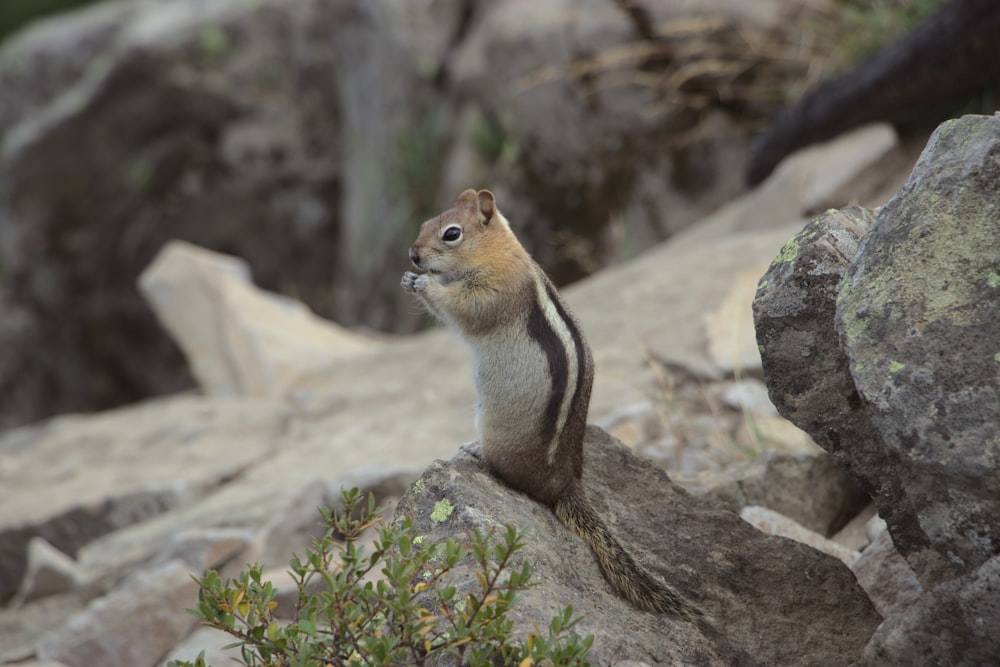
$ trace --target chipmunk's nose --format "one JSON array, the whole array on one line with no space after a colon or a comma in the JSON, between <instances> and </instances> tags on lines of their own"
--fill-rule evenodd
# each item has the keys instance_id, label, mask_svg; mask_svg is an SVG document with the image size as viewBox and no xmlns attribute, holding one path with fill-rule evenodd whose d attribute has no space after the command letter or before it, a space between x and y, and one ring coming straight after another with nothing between
<instances>
[{"instance_id":1,"label":"chipmunk's nose","mask_svg":"<svg viewBox=\"0 0 1000 667\"><path fill-rule=\"evenodd\" d=\"M415 247L411 247L409 251L409 256L412 262L415 267L420 268L420 257L418 252Z\"/></svg>"}]
</instances>

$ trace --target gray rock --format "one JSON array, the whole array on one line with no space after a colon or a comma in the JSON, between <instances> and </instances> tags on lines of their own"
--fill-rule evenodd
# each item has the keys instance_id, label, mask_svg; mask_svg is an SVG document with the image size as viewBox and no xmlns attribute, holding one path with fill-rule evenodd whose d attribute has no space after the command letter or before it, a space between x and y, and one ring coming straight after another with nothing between
<instances>
[{"instance_id":1,"label":"gray rock","mask_svg":"<svg viewBox=\"0 0 1000 667\"><path fill-rule=\"evenodd\" d=\"M724 296L713 311L705 317L704 326L705 345L709 356L725 377L749 375L759 375L761 370L760 352L754 336L754 329L747 324L752 321L751 305L760 274L767 262L763 262L756 266L752 267L735 277Z\"/></svg>"},{"instance_id":2,"label":"gray rock","mask_svg":"<svg viewBox=\"0 0 1000 667\"><path fill-rule=\"evenodd\" d=\"M714 618L715 627L699 627L670 617L639 612L615 595L603 580L588 546L564 527L547 508L505 488L463 452L450 463L436 462L398 505L395 516L414 516L416 532L437 543L451 537L463 541L467 530L508 523L529 531L523 557L531 562L538 585L522 594L512 611L516 634L529 631L533 622L543 626L563 606L570 603L583 618L576 632L596 635L591 658L599 665L628 659L659 664L786 664L847 665L857 657L880 620L849 570L837 560L789 540L766 536L739 519L735 514L694 498L672 484L663 472L633 456L625 447L593 426L586 438L584 483L596 508L636 557ZM466 563L452 571L460 592L478 586ZM449 519L440 523L430 519L436 503L445 498L455 507Z\"/></svg>"},{"instance_id":3,"label":"gray rock","mask_svg":"<svg viewBox=\"0 0 1000 667\"><path fill-rule=\"evenodd\" d=\"M69 592L75 589L82 579L80 568L75 561L40 537L34 537L29 541L27 553L27 565L25 575L16 597L17 606L35 599L57 594Z\"/></svg>"},{"instance_id":4,"label":"gray rock","mask_svg":"<svg viewBox=\"0 0 1000 667\"><path fill-rule=\"evenodd\" d=\"M69 556L76 557L80 549L98 538L195 501L252 464L268 457L278 446L276 439L283 431L290 416L286 407L265 401L230 401L208 402L199 397L181 396L93 418L76 416L59 418L43 425L16 429L0 436L0 540L0 602L10 597L20 585L27 562L27 546L32 537L41 537Z\"/></svg>"},{"instance_id":5,"label":"gray rock","mask_svg":"<svg viewBox=\"0 0 1000 667\"><path fill-rule=\"evenodd\" d=\"M866 523L865 531L870 543L874 541L887 529L886 521L876 514Z\"/></svg>"},{"instance_id":6,"label":"gray rock","mask_svg":"<svg viewBox=\"0 0 1000 667\"><path fill-rule=\"evenodd\" d=\"M758 505L771 509L828 538L869 502L867 496L836 463L829 455L821 452L817 454L789 454L767 450L750 463L730 468L724 475L708 475L684 483L693 493L720 501L735 512L746 506Z\"/></svg>"},{"instance_id":7,"label":"gray rock","mask_svg":"<svg viewBox=\"0 0 1000 667\"><path fill-rule=\"evenodd\" d=\"M874 539L870 536L869 526L872 519L877 516L877 510L874 503L869 503L854 517L830 538L848 548L858 551L864 550Z\"/></svg>"},{"instance_id":8,"label":"gray rock","mask_svg":"<svg viewBox=\"0 0 1000 667\"><path fill-rule=\"evenodd\" d=\"M61 661L70 667L90 667L94 665L105 667L135 667L139 665L154 665L196 625L196 618L185 611L197 603L197 586L190 576L189 568L180 562L172 561L152 570L138 572L128 584L108 595L94 600L62 627L53 630L39 641L37 651L38 658Z\"/></svg>"},{"instance_id":9,"label":"gray rock","mask_svg":"<svg viewBox=\"0 0 1000 667\"><path fill-rule=\"evenodd\" d=\"M240 0L136 0L67 14L11 40L0 53L0 132L4 137L0 175L4 291L25 308L26 326L12 327L0 322L1 425L19 424L55 413L101 408L190 386L192 380L178 353L134 291L135 277L167 240L178 237L247 257L260 284L295 294L319 312L347 323L387 328L396 314L413 325L412 305L399 294L396 273L405 226L418 217L406 188L412 187L413 149L434 154L434 127L448 128L448 104L417 105L414 88L430 88L401 44L407 11L386 7L400 3L323 0L244 2ZM459 3L433 3L439 31L458 20ZM426 107L441 116L420 117Z\"/></svg>"},{"instance_id":10,"label":"gray rock","mask_svg":"<svg viewBox=\"0 0 1000 667\"><path fill-rule=\"evenodd\" d=\"M855 449L874 448L877 436L865 413L859 410L860 401L834 326L835 306L842 278L863 237L874 221L873 213L859 207L849 207L840 211L828 211L809 223L785 245L760 281L753 305L755 326L770 397L780 414L805 431L861 483L869 495L873 492L873 485L858 463L842 451L846 445L853 444Z\"/></svg>"},{"instance_id":11,"label":"gray rock","mask_svg":"<svg viewBox=\"0 0 1000 667\"><path fill-rule=\"evenodd\" d=\"M318 530L317 507L329 504L333 500L325 485L316 480L301 487L276 481L240 480L197 502L160 515L142 523L118 530L92 542L81 549L79 560L88 581L99 582L107 588L117 586L128 573L158 563L175 554L196 574L213 567L219 567L234 559L237 567L256 560L266 565L286 565L293 551L302 553Z\"/></svg>"},{"instance_id":12,"label":"gray rock","mask_svg":"<svg viewBox=\"0 0 1000 667\"><path fill-rule=\"evenodd\" d=\"M69 619L86 607L87 600L75 592L67 594L49 596L17 606L11 605L0 608L0 664L6 664L29 659L36 655L36 645L40 639L53 629L63 626Z\"/></svg>"},{"instance_id":13,"label":"gray rock","mask_svg":"<svg viewBox=\"0 0 1000 667\"><path fill-rule=\"evenodd\" d=\"M861 557L852 565L852 570L880 614L886 619L905 612L918 601L924 591L909 565L896 549L887 530L883 530L881 534L861 553Z\"/></svg>"},{"instance_id":14,"label":"gray rock","mask_svg":"<svg viewBox=\"0 0 1000 667\"><path fill-rule=\"evenodd\" d=\"M896 615L887 618L874 635L857 665L867 667L909 667L915 665L946 665L958 667L989 667L996 665L1000 652L1000 556L991 558L970 574L939 585Z\"/></svg>"},{"instance_id":15,"label":"gray rock","mask_svg":"<svg viewBox=\"0 0 1000 667\"><path fill-rule=\"evenodd\" d=\"M224 648L234 642L233 638L227 634L213 628L199 627L165 656L159 663L160 667L165 667L172 661L187 661L194 662L200 653L204 653L204 658L207 664L213 667L224 667L235 664L234 661L240 658L240 648Z\"/></svg>"},{"instance_id":16,"label":"gray rock","mask_svg":"<svg viewBox=\"0 0 1000 667\"><path fill-rule=\"evenodd\" d=\"M775 409L769 398L766 385L762 382L754 378L744 378L723 386L722 398L725 404L731 408L748 412L754 415L769 416L777 414Z\"/></svg>"},{"instance_id":17,"label":"gray rock","mask_svg":"<svg viewBox=\"0 0 1000 667\"><path fill-rule=\"evenodd\" d=\"M315 372L316 367L331 367L338 359L354 357L378 349L375 342L316 316L299 301L261 290L251 282L249 266L239 258L209 251L184 242L172 241L164 246L152 264L140 275L139 288L161 323L181 348L202 391L208 395L231 396L283 397L290 393L302 376Z\"/></svg>"},{"instance_id":18,"label":"gray rock","mask_svg":"<svg viewBox=\"0 0 1000 667\"><path fill-rule=\"evenodd\" d=\"M761 531L769 535L774 535L791 539L839 559L848 567L852 567L860 555L857 551L845 547L813 531L807 529L800 524L770 509L758 506L747 506L741 510L740 517Z\"/></svg>"},{"instance_id":19,"label":"gray rock","mask_svg":"<svg viewBox=\"0 0 1000 667\"><path fill-rule=\"evenodd\" d=\"M997 323L1000 319L1000 203L996 195L1000 174L1000 114L992 117L968 116L942 124L935 132L902 191L885 206L846 274L837 304L837 329L860 400L857 412L866 414L880 442L875 446L842 433L845 450L875 496L880 515L886 519L896 545L926 587L973 570L1000 551L1000 387L1000 358Z\"/></svg>"},{"instance_id":20,"label":"gray rock","mask_svg":"<svg viewBox=\"0 0 1000 667\"><path fill-rule=\"evenodd\" d=\"M780 412L805 430L840 462L873 498L897 548L926 592L914 603L920 588L883 553L887 538L860 562L859 574L889 617L865 653L864 664L987 664L997 653L996 555L1000 550L1000 428L995 417L1000 411L1000 379L996 324L1000 319L1000 208L995 187L1000 178L1000 115L990 117L965 117L939 126L902 190L880 211L870 232L858 243L872 215L858 208L823 214L787 244L762 280L755 304L755 320L769 392ZM875 588L885 571L895 578L888 591Z\"/></svg>"},{"instance_id":21,"label":"gray rock","mask_svg":"<svg viewBox=\"0 0 1000 667\"><path fill-rule=\"evenodd\" d=\"M168 561L177 560L186 564L192 572L201 573L210 570L218 570L251 547L256 536L251 530L227 527L225 528L204 528L184 529L172 536L166 547L159 552L158 558ZM253 559L241 559L239 566L243 566Z\"/></svg>"}]
</instances>

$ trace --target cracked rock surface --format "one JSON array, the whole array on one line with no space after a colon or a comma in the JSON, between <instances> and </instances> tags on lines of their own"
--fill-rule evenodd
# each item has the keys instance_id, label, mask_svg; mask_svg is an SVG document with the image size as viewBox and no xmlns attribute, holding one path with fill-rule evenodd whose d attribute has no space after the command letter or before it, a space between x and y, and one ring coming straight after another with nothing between
<instances>
[{"instance_id":1,"label":"cracked rock surface","mask_svg":"<svg viewBox=\"0 0 1000 667\"><path fill-rule=\"evenodd\" d=\"M917 664L931 655L955 664L981 664L980 656L1000 654L1000 624L993 571L1000 546L1000 331L1000 204L995 195L1000 176L1000 115L964 117L943 123L933 135L903 189L877 213L854 207L823 214L787 243L761 281L754 305L756 327L769 393L778 410L837 458L874 500L896 546L927 592L903 616L888 619L865 654L864 664ZM939 630L940 614L947 616L947 633Z\"/></svg>"}]
</instances>

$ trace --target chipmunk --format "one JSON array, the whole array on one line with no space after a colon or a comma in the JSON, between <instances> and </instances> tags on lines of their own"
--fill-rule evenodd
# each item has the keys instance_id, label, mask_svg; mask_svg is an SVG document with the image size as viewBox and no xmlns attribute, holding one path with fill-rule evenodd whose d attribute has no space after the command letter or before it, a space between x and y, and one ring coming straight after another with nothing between
<instances>
[{"instance_id":1,"label":"chipmunk","mask_svg":"<svg viewBox=\"0 0 1000 667\"><path fill-rule=\"evenodd\" d=\"M409 253L413 265L425 274L405 273L401 282L404 291L417 295L430 311L453 329L473 348L478 399L476 422L482 457L490 471L507 485L550 507L562 523L589 542L605 578L620 595L642 610L672 613L692 621L704 616L684 598L637 564L610 532L589 501L582 486L583 444L593 376L593 359L580 326L542 269L519 243L489 190L464 190L452 208L424 223Z\"/></svg>"}]
</instances>

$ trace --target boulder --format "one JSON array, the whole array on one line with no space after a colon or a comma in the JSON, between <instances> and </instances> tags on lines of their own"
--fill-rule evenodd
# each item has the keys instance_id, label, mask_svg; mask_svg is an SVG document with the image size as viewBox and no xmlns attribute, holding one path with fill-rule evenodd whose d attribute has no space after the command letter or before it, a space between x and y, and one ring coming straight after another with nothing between
<instances>
[{"instance_id":1,"label":"boulder","mask_svg":"<svg viewBox=\"0 0 1000 667\"><path fill-rule=\"evenodd\" d=\"M70 667L89 667L95 665L107 667L135 667L139 665L154 665L196 625L196 619L185 610L197 604L197 585L193 580L186 565L175 560L154 569L138 572L127 585L106 596L95 599L64 626L54 629L39 641L37 652L39 658L59 661Z\"/></svg>"},{"instance_id":2,"label":"boulder","mask_svg":"<svg viewBox=\"0 0 1000 667\"><path fill-rule=\"evenodd\" d=\"M869 500L867 496L836 463L829 455L823 452L792 454L781 452L765 451L749 463L733 466L723 474L707 473L681 483L694 494L720 501L737 513L746 506L762 506L785 516L808 529L828 538L860 511Z\"/></svg>"},{"instance_id":3,"label":"boulder","mask_svg":"<svg viewBox=\"0 0 1000 667\"><path fill-rule=\"evenodd\" d=\"M866 651L863 664L912 664L933 656L957 656L957 664L984 664L981 656L996 655L996 561L1000 548L1000 425L1000 379L996 324L1000 319L1000 208L996 198L996 183L1000 181L1000 114L991 117L968 116L942 124L935 132L902 190L876 214L857 207L824 213L786 244L761 281L753 309L769 394L780 413L808 432L818 444L829 451L873 498L898 550L926 592L910 607L881 602L883 609L894 611Z\"/></svg>"},{"instance_id":4,"label":"boulder","mask_svg":"<svg viewBox=\"0 0 1000 667\"><path fill-rule=\"evenodd\" d=\"M209 569L221 570L230 562L237 568L254 561L272 566L285 565L293 552L303 553L314 537L321 534L315 508L329 505L334 497L319 479L303 486L242 480L227 485L197 502L170 511L141 523L121 529L92 541L80 549L79 562L88 581L96 582L106 589L117 587L131 572L170 560L182 561L192 573L200 574Z\"/></svg>"},{"instance_id":5,"label":"boulder","mask_svg":"<svg viewBox=\"0 0 1000 667\"><path fill-rule=\"evenodd\" d=\"M746 270L736 277L725 296L714 311L705 317L705 334L708 354L714 365L728 375L760 374L761 368L760 354L754 339L752 323L751 305L759 275L767 266L762 264Z\"/></svg>"},{"instance_id":6,"label":"boulder","mask_svg":"<svg viewBox=\"0 0 1000 667\"><path fill-rule=\"evenodd\" d=\"M759 282L753 305L756 332L770 397L778 412L811 435L814 441L833 455L858 480L864 483L867 479L850 457L842 454L842 442L854 442L859 450L874 438L874 431L865 413L857 409L859 398L848 368L848 361L840 349L834 322L835 308L842 278L863 237L874 221L874 214L860 207L849 207L839 211L828 211L810 222L786 243Z\"/></svg>"},{"instance_id":7,"label":"boulder","mask_svg":"<svg viewBox=\"0 0 1000 667\"><path fill-rule=\"evenodd\" d=\"M415 319L395 276L404 240L422 215L412 209L413 150L437 151L419 142L434 135L431 121L448 128L448 104L417 105L414 90L429 83L415 73L400 41L407 12L388 9L399 3L346 0L261 1L138 0L104 4L62 16L12 38L0 51L0 165L0 245L3 266L0 303L13 312L0 319L0 425L19 424L53 414L107 407L188 387L192 380L175 345L163 334L135 288L135 279L168 239L181 238L248 258L261 285L298 297L323 315L387 330L398 316L401 328ZM459 17L459 3L432 3L436 29L444 32ZM428 106L438 115L417 117Z\"/></svg>"},{"instance_id":8,"label":"boulder","mask_svg":"<svg viewBox=\"0 0 1000 667\"><path fill-rule=\"evenodd\" d=\"M792 541L765 535L715 503L694 498L671 483L663 471L639 459L600 429L589 427L585 442L584 485L598 512L638 560L685 595L713 619L710 625L695 625L673 617L640 612L618 597L602 578L589 547L557 520L549 509L504 487L464 451L450 462L435 462L399 503L395 516L413 516L416 533L436 543L449 538L465 540L466 531L511 524L528 532L522 556L532 564L536 586L522 593L511 612L516 634L530 631L533 623L543 627L567 603L583 618L575 631L596 636L590 659L601 665L626 660L671 664L798 664L847 665L857 658L880 620L850 571L838 560ZM478 586L469 561L452 570L451 582L459 587L459 595ZM432 521L435 505L445 498L455 509L445 521Z\"/></svg>"},{"instance_id":9,"label":"boulder","mask_svg":"<svg viewBox=\"0 0 1000 667\"><path fill-rule=\"evenodd\" d=\"M770 509L758 506L747 506L741 510L740 517L762 532L794 540L837 558L849 567L853 566L860 556L859 552L845 547L833 541Z\"/></svg>"},{"instance_id":10,"label":"boulder","mask_svg":"<svg viewBox=\"0 0 1000 667\"><path fill-rule=\"evenodd\" d=\"M984 667L995 664L1000 653L1000 557L993 557L969 575L941 584L887 619L875 633L857 664L864 667L906 667L923 664L945 664L960 667Z\"/></svg>"},{"instance_id":11,"label":"boulder","mask_svg":"<svg viewBox=\"0 0 1000 667\"><path fill-rule=\"evenodd\" d=\"M75 558L81 548L98 538L193 502L249 466L273 453L289 415L286 407L259 401L235 402L227 399L208 404L198 397L180 396L92 418L68 415L41 425L12 430L0 436L0 540L0 602L10 597L20 586L27 564L28 543L39 536L67 555Z\"/></svg>"},{"instance_id":12,"label":"boulder","mask_svg":"<svg viewBox=\"0 0 1000 667\"><path fill-rule=\"evenodd\" d=\"M883 618L889 618L905 612L916 603L924 592L912 570L893 545L891 537L887 530L883 530L864 550L852 567L859 583L864 589Z\"/></svg>"},{"instance_id":13,"label":"boulder","mask_svg":"<svg viewBox=\"0 0 1000 667\"><path fill-rule=\"evenodd\" d=\"M845 275L837 302L837 332L864 412L881 444L870 448L857 441L844 442L871 489L897 545L925 586L970 572L1000 551L1000 412L1000 357L996 322L1000 321L1000 205L995 194L1000 177L1000 115L989 117L968 116L942 124L932 137L903 189L883 208Z\"/></svg>"},{"instance_id":14,"label":"boulder","mask_svg":"<svg viewBox=\"0 0 1000 667\"><path fill-rule=\"evenodd\" d=\"M29 659L36 655L36 646L40 639L55 629L61 627L86 607L88 598L75 592L48 596L21 604L0 608L0 664L16 663Z\"/></svg>"},{"instance_id":15,"label":"boulder","mask_svg":"<svg viewBox=\"0 0 1000 667\"><path fill-rule=\"evenodd\" d=\"M172 241L166 245L139 278L140 289L155 311L160 322L180 346L199 385L206 394L224 396L279 397L288 395L305 375L317 373L317 369L333 365L336 360L377 349L374 342L315 316L301 302L257 289L250 280L248 264L240 259L212 252L184 242Z\"/></svg>"}]
</instances>

